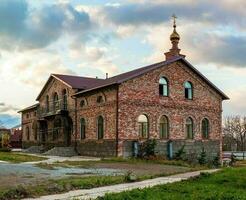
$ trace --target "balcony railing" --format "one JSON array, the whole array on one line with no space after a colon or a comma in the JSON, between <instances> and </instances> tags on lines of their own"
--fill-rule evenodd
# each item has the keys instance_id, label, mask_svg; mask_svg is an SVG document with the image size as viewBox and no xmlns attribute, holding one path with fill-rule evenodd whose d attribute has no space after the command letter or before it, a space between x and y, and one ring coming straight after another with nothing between
<instances>
[{"instance_id":1,"label":"balcony railing","mask_svg":"<svg viewBox=\"0 0 246 200\"><path fill-rule=\"evenodd\" d=\"M68 111L68 105L66 101L64 103L64 100L58 100L56 101L51 101L44 106L40 106L38 110L38 116L42 118L43 117L59 114L63 111Z\"/></svg>"}]
</instances>

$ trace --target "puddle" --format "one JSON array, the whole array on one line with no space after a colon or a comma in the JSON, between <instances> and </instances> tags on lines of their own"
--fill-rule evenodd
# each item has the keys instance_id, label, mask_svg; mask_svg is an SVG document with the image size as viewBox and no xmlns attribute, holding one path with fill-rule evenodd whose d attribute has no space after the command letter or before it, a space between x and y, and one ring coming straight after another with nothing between
<instances>
[{"instance_id":1,"label":"puddle","mask_svg":"<svg viewBox=\"0 0 246 200\"><path fill-rule=\"evenodd\" d=\"M38 176L45 176L50 178L54 178L68 176L75 175L73 176L78 176L91 174L96 175L103 175L107 176L122 175L124 174L123 171L115 169L103 168L98 169L92 168L72 168L56 167L52 170L40 168L31 164L18 164L0 163L0 176L7 176L12 175L24 177L29 177L37 175Z\"/></svg>"}]
</instances>

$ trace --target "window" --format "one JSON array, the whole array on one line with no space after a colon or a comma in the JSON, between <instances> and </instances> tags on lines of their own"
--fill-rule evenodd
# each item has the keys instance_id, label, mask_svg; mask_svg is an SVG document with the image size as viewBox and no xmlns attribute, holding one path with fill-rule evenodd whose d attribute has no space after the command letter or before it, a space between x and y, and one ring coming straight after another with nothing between
<instances>
[{"instance_id":1,"label":"window","mask_svg":"<svg viewBox=\"0 0 246 200\"><path fill-rule=\"evenodd\" d=\"M168 96L169 94L169 88L167 79L163 77L162 76L159 80L159 94L162 96Z\"/></svg>"},{"instance_id":2,"label":"window","mask_svg":"<svg viewBox=\"0 0 246 200\"><path fill-rule=\"evenodd\" d=\"M188 99L193 99L193 90L192 83L187 81L187 82L184 83L185 93L185 98Z\"/></svg>"},{"instance_id":3,"label":"window","mask_svg":"<svg viewBox=\"0 0 246 200\"><path fill-rule=\"evenodd\" d=\"M26 118L28 119L30 117L29 114L26 114Z\"/></svg>"},{"instance_id":4,"label":"window","mask_svg":"<svg viewBox=\"0 0 246 200\"><path fill-rule=\"evenodd\" d=\"M80 107L83 107L87 105L87 103L85 99L82 99L80 102Z\"/></svg>"},{"instance_id":5,"label":"window","mask_svg":"<svg viewBox=\"0 0 246 200\"><path fill-rule=\"evenodd\" d=\"M103 101L103 96L98 96L97 99L97 103L103 103L104 99Z\"/></svg>"},{"instance_id":6,"label":"window","mask_svg":"<svg viewBox=\"0 0 246 200\"><path fill-rule=\"evenodd\" d=\"M204 139L208 139L209 137L209 120L206 118L205 117L202 121L202 136Z\"/></svg>"},{"instance_id":7,"label":"window","mask_svg":"<svg viewBox=\"0 0 246 200\"><path fill-rule=\"evenodd\" d=\"M58 94L56 93L55 93L53 98L53 102L54 110L58 110L59 108Z\"/></svg>"},{"instance_id":8,"label":"window","mask_svg":"<svg viewBox=\"0 0 246 200\"><path fill-rule=\"evenodd\" d=\"M85 120L86 119L82 118L80 120L80 137L81 139L85 139L85 135L86 127Z\"/></svg>"},{"instance_id":9,"label":"window","mask_svg":"<svg viewBox=\"0 0 246 200\"><path fill-rule=\"evenodd\" d=\"M193 122L192 117L191 119L190 117L186 119L186 131L187 139L193 139L194 135L193 130Z\"/></svg>"},{"instance_id":10,"label":"window","mask_svg":"<svg viewBox=\"0 0 246 200\"><path fill-rule=\"evenodd\" d=\"M49 112L49 96L47 94L46 99L46 112Z\"/></svg>"},{"instance_id":11,"label":"window","mask_svg":"<svg viewBox=\"0 0 246 200\"><path fill-rule=\"evenodd\" d=\"M29 142L30 139L30 131L28 125L26 128L26 137Z\"/></svg>"},{"instance_id":12,"label":"window","mask_svg":"<svg viewBox=\"0 0 246 200\"><path fill-rule=\"evenodd\" d=\"M162 138L167 139L169 136L169 121L167 117L168 116L162 116L160 120L159 129L160 127L160 138Z\"/></svg>"},{"instance_id":13,"label":"window","mask_svg":"<svg viewBox=\"0 0 246 200\"><path fill-rule=\"evenodd\" d=\"M63 109L66 110L67 110L67 103L68 105L67 100L67 92L65 88L62 92L63 100Z\"/></svg>"},{"instance_id":14,"label":"window","mask_svg":"<svg viewBox=\"0 0 246 200\"><path fill-rule=\"evenodd\" d=\"M104 120L102 116L99 116L97 119L97 131L98 139L103 139L104 135Z\"/></svg>"},{"instance_id":15,"label":"window","mask_svg":"<svg viewBox=\"0 0 246 200\"><path fill-rule=\"evenodd\" d=\"M148 126L148 119L146 115L140 115L138 118L139 134L140 137L144 138L148 138L149 127Z\"/></svg>"}]
</instances>

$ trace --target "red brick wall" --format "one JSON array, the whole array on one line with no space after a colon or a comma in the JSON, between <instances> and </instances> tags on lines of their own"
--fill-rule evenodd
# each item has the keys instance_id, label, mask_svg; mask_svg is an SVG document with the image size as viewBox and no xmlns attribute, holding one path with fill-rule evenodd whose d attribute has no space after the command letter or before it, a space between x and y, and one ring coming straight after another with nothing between
<instances>
[{"instance_id":1,"label":"red brick wall","mask_svg":"<svg viewBox=\"0 0 246 200\"><path fill-rule=\"evenodd\" d=\"M77 124L78 124L77 128L78 140L80 140L80 120L81 118L85 118L86 122L86 138L80 142L84 143L88 140L97 140L97 117L101 115L104 119L104 139L115 139L116 137L116 100L117 90L114 88L107 88L109 89L104 89L97 92L90 93L86 93L85 95L78 98L77 99L78 104L77 107ZM97 103L97 96L102 95L105 100L105 102L101 103ZM85 100L88 104L82 107L80 105L81 100Z\"/></svg>"},{"instance_id":2,"label":"red brick wall","mask_svg":"<svg viewBox=\"0 0 246 200\"><path fill-rule=\"evenodd\" d=\"M159 120L162 115L168 116L170 124L170 139L185 139L185 121L187 117L193 117L194 125L195 140L201 140L201 122L204 117L208 118L211 126L210 136L210 140L221 139L221 114L222 110L221 105L222 99L216 92L187 67L182 62L176 62L166 66L159 68L137 78L128 81L120 85L119 90L119 140L139 139L138 132L138 126L137 119L140 114L147 114L149 121L149 128L150 138L159 138ZM159 97L159 78L163 76L168 79L170 92L169 97ZM186 100L184 96L184 81L190 81L193 85L193 100ZM122 154L122 142L120 142L120 154Z\"/></svg>"}]
</instances>

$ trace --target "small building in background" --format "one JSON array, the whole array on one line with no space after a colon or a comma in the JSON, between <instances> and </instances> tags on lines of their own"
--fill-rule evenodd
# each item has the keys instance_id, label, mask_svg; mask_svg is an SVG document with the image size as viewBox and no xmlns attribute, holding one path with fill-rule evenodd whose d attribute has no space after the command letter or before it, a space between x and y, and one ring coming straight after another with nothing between
<instances>
[{"instance_id":1,"label":"small building in background","mask_svg":"<svg viewBox=\"0 0 246 200\"><path fill-rule=\"evenodd\" d=\"M16 126L10 129L11 134L10 135L10 144L11 148L22 148L22 132L21 125L17 125L19 126Z\"/></svg>"}]
</instances>

